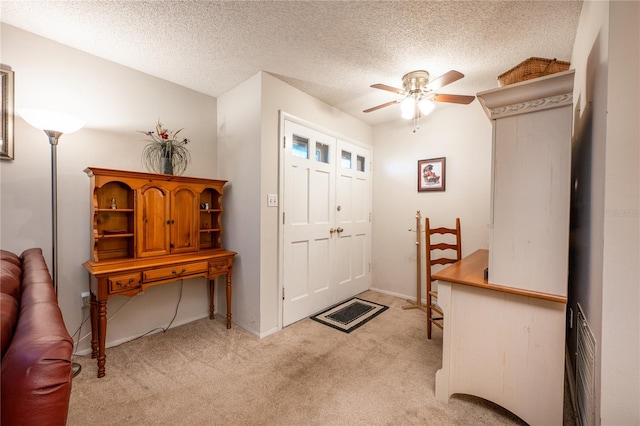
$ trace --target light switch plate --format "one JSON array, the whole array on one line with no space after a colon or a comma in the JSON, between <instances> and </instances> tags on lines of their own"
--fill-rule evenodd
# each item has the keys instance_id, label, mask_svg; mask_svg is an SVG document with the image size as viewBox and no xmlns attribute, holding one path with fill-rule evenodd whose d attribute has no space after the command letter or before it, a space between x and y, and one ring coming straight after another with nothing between
<instances>
[{"instance_id":1,"label":"light switch plate","mask_svg":"<svg viewBox=\"0 0 640 426\"><path fill-rule=\"evenodd\" d=\"M267 194L267 206L270 207L277 207L278 205L278 195L276 194Z\"/></svg>"}]
</instances>

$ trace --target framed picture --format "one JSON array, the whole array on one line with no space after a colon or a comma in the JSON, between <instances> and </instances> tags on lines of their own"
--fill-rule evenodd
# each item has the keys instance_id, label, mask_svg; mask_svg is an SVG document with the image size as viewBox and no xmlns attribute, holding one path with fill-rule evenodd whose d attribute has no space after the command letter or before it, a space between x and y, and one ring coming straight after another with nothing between
<instances>
[{"instance_id":1,"label":"framed picture","mask_svg":"<svg viewBox=\"0 0 640 426\"><path fill-rule=\"evenodd\" d=\"M13 160L14 156L13 122L14 120L14 72L5 68L0 68L1 109L0 138L0 159L9 160Z\"/></svg>"},{"instance_id":2,"label":"framed picture","mask_svg":"<svg viewBox=\"0 0 640 426\"><path fill-rule=\"evenodd\" d=\"M445 191L445 157L441 158L427 159L418 161L418 192L427 191Z\"/></svg>"}]
</instances>

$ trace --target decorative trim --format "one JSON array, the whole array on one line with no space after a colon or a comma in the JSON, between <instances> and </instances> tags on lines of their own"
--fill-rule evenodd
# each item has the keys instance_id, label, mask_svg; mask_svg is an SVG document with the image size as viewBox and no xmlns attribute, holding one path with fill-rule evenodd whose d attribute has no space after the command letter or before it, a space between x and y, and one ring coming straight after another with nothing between
<instances>
[{"instance_id":1,"label":"decorative trim","mask_svg":"<svg viewBox=\"0 0 640 426\"><path fill-rule=\"evenodd\" d=\"M529 80L478 93L477 97L489 119L494 119L565 106L573 104L573 86L575 70L569 70Z\"/></svg>"},{"instance_id":2,"label":"decorative trim","mask_svg":"<svg viewBox=\"0 0 640 426\"><path fill-rule=\"evenodd\" d=\"M566 105L571 105L573 101L573 94L570 93L543 98L515 104L498 107L490 109L490 117L494 119L535 111L549 109Z\"/></svg>"}]
</instances>

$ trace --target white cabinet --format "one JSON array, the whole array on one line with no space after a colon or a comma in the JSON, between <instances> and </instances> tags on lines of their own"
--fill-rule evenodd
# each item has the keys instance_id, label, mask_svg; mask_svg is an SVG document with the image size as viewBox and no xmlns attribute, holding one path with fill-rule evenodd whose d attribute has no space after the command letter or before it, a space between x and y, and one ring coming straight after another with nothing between
<instances>
[{"instance_id":1,"label":"white cabinet","mask_svg":"<svg viewBox=\"0 0 640 426\"><path fill-rule=\"evenodd\" d=\"M568 261L571 148L572 99L574 71L570 71L478 93L478 98L493 124L491 223L489 251L480 250L434 275L439 281L439 303L444 312L443 365L436 375L436 398L446 402L453 393L465 393L480 396L505 407L532 425L563 424L564 352ZM487 264L489 268L488 281L482 274Z\"/></svg>"},{"instance_id":2,"label":"white cabinet","mask_svg":"<svg viewBox=\"0 0 640 426\"><path fill-rule=\"evenodd\" d=\"M574 70L564 72L479 93L478 98L493 124L493 148L491 218L489 248L489 282L507 286L567 298L571 155L572 99Z\"/></svg>"}]
</instances>

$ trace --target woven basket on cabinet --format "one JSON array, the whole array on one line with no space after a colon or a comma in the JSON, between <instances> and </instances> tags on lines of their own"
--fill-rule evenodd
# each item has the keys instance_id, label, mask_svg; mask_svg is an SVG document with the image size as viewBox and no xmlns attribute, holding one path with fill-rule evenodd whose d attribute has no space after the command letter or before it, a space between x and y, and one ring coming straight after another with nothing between
<instances>
[{"instance_id":1,"label":"woven basket on cabinet","mask_svg":"<svg viewBox=\"0 0 640 426\"><path fill-rule=\"evenodd\" d=\"M554 59L531 57L505 72L497 77L499 87L551 74L568 70L570 66L570 62L560 61L554 58Z\"/></svg>"}]
</instances>

